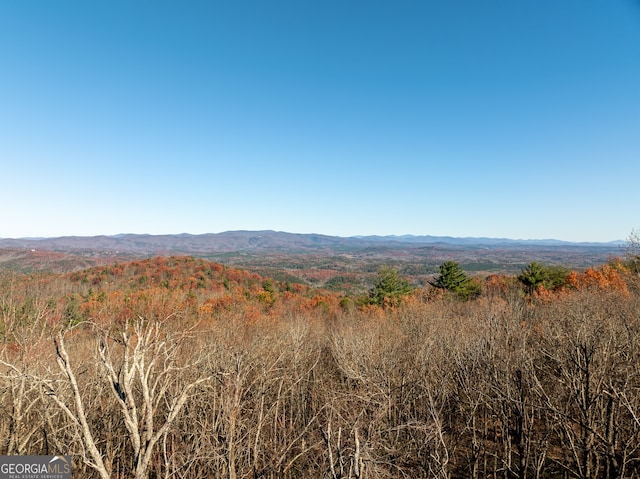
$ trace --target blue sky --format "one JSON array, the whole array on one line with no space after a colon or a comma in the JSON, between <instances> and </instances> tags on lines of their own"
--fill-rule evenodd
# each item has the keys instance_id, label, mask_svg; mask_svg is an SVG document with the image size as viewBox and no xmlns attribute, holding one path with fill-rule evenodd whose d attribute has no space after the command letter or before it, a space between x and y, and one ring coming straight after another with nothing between
<instances>
[{"instance_id":1,"label":"blue sky","mask_svg":"<svg viewBox=\"0 0 640 479\"><path fill-rule=\"evenodd\" d=\"M194 233L265 229L346 236L366 234L415 234L604 241L624 239L640 222L640 0L608 0L300 1L99 1L0 1L0 237L87 235L129 233Z\"/></svg>"}]
</instances>

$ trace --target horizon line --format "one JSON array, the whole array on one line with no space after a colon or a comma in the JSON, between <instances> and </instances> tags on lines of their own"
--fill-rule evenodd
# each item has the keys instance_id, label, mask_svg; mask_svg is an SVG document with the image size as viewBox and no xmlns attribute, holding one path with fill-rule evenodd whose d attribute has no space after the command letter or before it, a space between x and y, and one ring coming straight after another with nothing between
<instances>
[{"instance_id":1,"label":"horizon line","mask_svg":"<svg viewBox=\"0 0 640 479\"><path fill-rule=\"evenodd\" d=\"M129 236L196 236L219 235L230 233L267 233L286 234L302 236L321 236L346 239L358 239L377 238L382 239L423 238L465 240L484 240L518 242L552 242L574 244L623 244L626 240L620 239L601 241L577 240L564 240L550 237L544 238L523 238L476 236L462 236L408 233L402 234L360 234L347 236L314 232L310 233L297 233L283 230L261 229L255 230L243 229L227 230L217 232L195 233L182 232L178 233L128 233L106 234L66 234L55 236L42 236L0 237L0 240L31 241L51 240L67 238L97 238L101 237L114 238Z\"/></svg>"}]
</instances>

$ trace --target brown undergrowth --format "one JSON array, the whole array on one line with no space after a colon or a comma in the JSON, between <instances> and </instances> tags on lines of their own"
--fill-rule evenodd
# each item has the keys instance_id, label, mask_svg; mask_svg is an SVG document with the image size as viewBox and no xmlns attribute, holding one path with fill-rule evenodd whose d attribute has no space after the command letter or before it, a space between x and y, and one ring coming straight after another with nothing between
<instances>
[{"instance_id":1,"label":"brown undergrowth","mask_svg":"<svg viewBox=\"0 0 640 479\"><path fill-rule=\"evenodd\" d=\"M638 349L640 338L640 303L636 288L609 287L602 281L619 284L612 274L578 276L562 293L527 298L509 278L492 277L477 300L462 302L434 292L418 291L394 308L358 307L333 294L269 280L248 273L189 258L165 258L89 270L62 277L5 275L0 281L2 337L0 356L0 454L72 454L77 477L146 478L487 478L579 478L639 477L640 465L640 383Z\"/></svg>"}]
</instances>

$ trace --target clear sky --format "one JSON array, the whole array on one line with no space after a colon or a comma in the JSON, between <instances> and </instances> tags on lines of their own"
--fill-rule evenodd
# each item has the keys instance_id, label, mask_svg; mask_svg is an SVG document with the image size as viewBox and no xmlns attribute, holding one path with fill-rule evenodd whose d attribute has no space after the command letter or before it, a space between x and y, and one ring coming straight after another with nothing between
<instances>
[{"instance_id":1,"label":"clear sky","mask_svg":"<svg viewBox=\"0 0 640 479\"><path fill-rule=\"evenodd\" d=\"M345 236L373 234L412 234L604 241L624 239L640 224L640 0L419 0L91 1L0 1L0 237L87 235L129 233L199 233L264 229Z\"/></svg>"}]
</instances>

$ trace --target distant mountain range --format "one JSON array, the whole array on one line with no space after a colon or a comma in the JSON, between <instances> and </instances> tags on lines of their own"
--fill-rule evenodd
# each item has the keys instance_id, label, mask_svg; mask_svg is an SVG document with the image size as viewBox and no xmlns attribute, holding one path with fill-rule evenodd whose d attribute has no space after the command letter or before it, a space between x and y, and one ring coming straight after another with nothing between
<instances>
[{"instance_id":1,"label":"distant mountain range","mask_svg":"<svg viewBox=\"0 0 640 479\"><path fill-rule=\"evenodd\" d=\"M18 248L55 251L78 252L150 254L206 254L232 252L272 252L295 253L326 251L343 252L357 251L372 247L413 248L439 244L463 247L515 248L530 247L568 247L619 248L623 241L601 243L585 242L569 242L550 239L538 240L518 240L502 238L482 238L474 237L460 238L445 236L417 236L411 235L393 236L365 236L343 237L314 234L298 234L265 230L267 231L228 231L223 233L194 235L188 234L155 235L141 234L124 234L109 236L71 236L51 238L34 238L0 239L0 248Z\"/></svg>"},{"instance_id":2,"label":"distant mountain range","mask_svg":"<svg viewBox=\"0 0 640 479\"><path fill-rule=\"evenodd\" d=\"M422 245L435 243L457 245L489 245L493 246L518 245L541 246L600 246L605 247L618 246L622 245L625 241L597 242L571 242L552 239L531 239L527 240L502 238L472 237L429 236L403 235L399 236L392 235L388 236L356 236L355 238L371 241L387 242L392 241L408 243L422 244Z\"/></svg>"}]
</instances>

